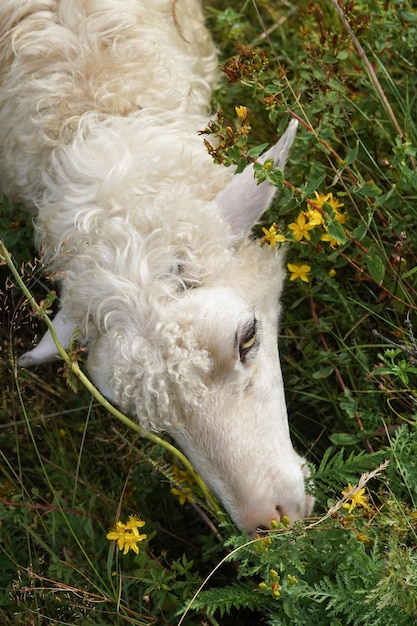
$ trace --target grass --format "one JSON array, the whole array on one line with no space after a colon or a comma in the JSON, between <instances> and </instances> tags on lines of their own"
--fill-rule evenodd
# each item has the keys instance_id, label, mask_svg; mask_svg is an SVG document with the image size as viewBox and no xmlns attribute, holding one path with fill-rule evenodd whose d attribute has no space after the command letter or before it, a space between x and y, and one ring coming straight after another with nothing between
<instances>
[{"instance_id":1,"label":"grass","mask_svg":"<svg viewBox=\"0 0 417 626\"><path fill-rule=\"evenodd\" d=\"M202 492L168 448L144 438L104 407L100 399L61 367L51 363L36 370L16 370L16 359L45 329L39 318L31 316L26 297L6 266L1 266L0 457L0 617L3 624L185 624L258 624L285 625L391 624L408 626L417 620L417 418L416 272L417 192L416 153L417 13L409 1L342 3L342 16L335 2L232 2L205 3L209 24L221 50L224 76L215 95L214 107L222 110L215 127L224 140L215 157L226 163L245 163L262 143L272 143L292 116L300 118L300 129L284 178L262 167L258 175L272 178L281 192L255 233L262 239L271 227L287 239L288 263L310 268L286 285L280 343L281 357L294 444L311 462L316 504L314 517L289 529L283 524L251 542L208 508ZM5 200L0 211L0 233L26 286L38 302L45 301L52 287L32 247L32 227L26 215ZM138 554L121 554L105 536L117 520L127 521L130 514L145 520ZM247 115L237 114L235 106L246 106ZM43 308L57 306L48 300Z\"/></svg>"}]
</instances>

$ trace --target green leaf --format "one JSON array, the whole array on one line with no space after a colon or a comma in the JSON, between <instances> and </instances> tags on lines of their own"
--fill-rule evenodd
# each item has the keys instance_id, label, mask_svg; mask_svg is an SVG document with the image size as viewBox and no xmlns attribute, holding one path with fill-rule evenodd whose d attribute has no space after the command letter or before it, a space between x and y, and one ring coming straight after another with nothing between
<instances>
[{"instance_id":1,"label":"green leaf","mask_svg":"<svg viewBox=\"0 0 417 626\"><path fill-rule=\"evenodd\" d=\"M417 272L417 266L415 266L403 274L402 273L401 279L403 280L407 279Z\"/></svg>"},{"instance_id":2,"label":"green leaf","mask_svg":"<svg viewBox=\"0 0 417 626\"><path fill-rule=\"evenodd\" d=\"M356 159L358 154L358 144L359 146L358 142L355 147L350 150L349 151L346 156L344 160L345 165L349 165L353 163Z\"/></svg>"},{"instance_id":3,"label":"green leaf","mask_svg":"<svg viewBox=\"0 0 417 626\"><path fill-rule=\"evenodd\" d=\"M340 222L336 219L332 219L328 221L327 227L327 231L330 236L335 239L342 244L346 243L347 239L345 232Z\"/></svg>"},{"instance_id":4,"label":"green leaf","mask_svg":"<svg viewBox=\"0 0 417 626\"><path fill-rule=\"evenodd\" d=\"M392 196L397 189L395 184L393 184L389 190L389 191L384 194L380 195L375 201L374 206L377 207L382 205L386 203Z\"/></svg>"},{"instance_id":5,"label":"green leaf","mask_svg":"<svg viewBox=\"0 0 417 626\"><path fill-rule=\"evenodd\" d=\"M368 181L358 190L361 195L373 198L381 195L382 191L373 181Z\"/></svg>"},{"instance_id":6,"label":"green leaf","mask_svg":"<svg viewBox=\"0 0 417 626\"><path fill-rule=\"evenodd\" d=\"M257 158L268 146L267 142L253 147L248 150L248 156L252 158Z\"/></svg>"},{"instance_id":7,"label":"green leaf","mask_svg":"<svg viewBox=\"0 0 417 626\"><path fill-rule=\"evenodd\" d=\"M355 240L360 241L364 238L368 231L369 226L366 222L361 222L354 230L352 233L352 236Z\"/></svg>"},{"instance_id":8,"label":"green leaf","mask_svg":"<svg viewBox=\"0 0 417 626\"><path fill-rule=\"evenodd\" d=\"M339 404L340 408L345 411L350 418L354 418L356 414L357 410L357 401L353 397L351 392L349 388L345 387L343 394L340 399Z\"/></svg>"},{"instance_id":9,"label":"green leaf","mask_svg":"<svg viewBox=\"0 0 417 626\"><path fill-rule=\"evenodd\" d=\"M237 174L242 173L245 168L247 164L247 160L245 158L241 158L237 164L236 171L235 169L235 174Z\"/></svg>"},{"instance_id":10,"label":"green leaf","mask_svg":"<svg viewBox=\"0 0 417 626\"><path fill-rule=\"evenodd\" d=\"M321 379L326 378L333 373L335 367L331 366L327 366L319 369L312 374L313 379Z\"/></svg>"},{"instance_id":11,"label":"green leaf","mask_svg":"<svg viewBox=\"0 0 417 626\"><path fill-rule=\"evenodd\" d=\"M320 188L323 183L325 179L325 176L321 176L319 177L314 179L307 183L305 187L302 191L302 199L306 198L310 198L313 194L313 192Z\"/></svg>"},{"instance_id":12,"label":"green leaf","mask_svg":"<svg viewBox=\"0 0 417 626\"><path fill-rule=\"evenodd\" d=\"M275 169L275 170L268 172L266 172L266 180L267 180L273 185L278 188L282 187L283 183L283 173L280 169Z\"/></svg>"},{"instance_id":13,"label":"green leaf","mask_svg":"<svg viewBox=\"0 0 417 626\"><path fill-rule=\"evenodd\" d=\"M414 13L410 11L401 11L401 19L402 19L409 22L416 22L417 20L417 13Z\"/></svg>"},{"instance_id":14,"label":"green leaf","mask_svg":"<svg viewBox=\"0 0 417 626\"><path fill-rule=\"evenodd\" d=\"M336 58L339 60L344 60L348 58L348 52L347 50L343 50L338 54Z\"/></svg>"},{"instance_id":15,"label":"green leaf","mask_svg":"<svg viewBox=\"0 0 417 626\"><path fill-rule=\"evenodd\" d=\"M334 433L329 436L330 441L335 445L344 447L345 446L355 445L361 442L362 438L358 435L347 433Z\"/></svg>"},{"instance_id":16,"label":"green leaf","mask_svg":"<svg viewBox=\"0 0 417 626\"><path fill-rule=\"evenodd\" d=\"M374 253L366 259L366 265L370 275L376 283L381 284L383 281L385 274L385 264L381 257L375 253Z\"/></svg>"}]
</instances>

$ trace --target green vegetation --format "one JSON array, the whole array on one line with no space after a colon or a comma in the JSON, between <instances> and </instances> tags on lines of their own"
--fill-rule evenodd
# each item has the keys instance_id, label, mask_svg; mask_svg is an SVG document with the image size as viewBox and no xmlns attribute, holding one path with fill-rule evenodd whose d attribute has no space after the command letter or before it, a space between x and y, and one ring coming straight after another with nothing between
<instances>
[{"instance_id":1,"label":"green vegetation","mask_svg":"<svg viewBox=\"0 0 417 626\"><path fill-rule=\"evenodd\" d=\"M281 192L255 234L267 245L286 245L290 276L285 288L280 350L294 444L312 463L311 487L316 497L315 516L288 529L285 519L269 533L249 540L208 505L200 488L176 457L164 447L143 437L108 412L66 365L18 371L15 360L45 328L41 319L32 316L26 299L6 265L2 265L0 383L0 620L3 626L56 624L215 625L411 625L417 621L417 350L415 335L417 302L417 156L417 11L407 0L341 2L341 12L334 1L244 2L206 2L208 22L221 50L224 72L213 106L221 111L210 128L221 138L218 146L204 134L220 167L236 162L240 168L280 134L292 116L301 121L284 179L269 163L257 167L259 177L269 177ZM0 210L0 233L26 285L44 310L56 307L40 261L33 261L31 220L5 200ZM119 534L121 551L105 537L110 530ZM128 539L135 548L124 554Z\"/></svg>"}]
</instances>

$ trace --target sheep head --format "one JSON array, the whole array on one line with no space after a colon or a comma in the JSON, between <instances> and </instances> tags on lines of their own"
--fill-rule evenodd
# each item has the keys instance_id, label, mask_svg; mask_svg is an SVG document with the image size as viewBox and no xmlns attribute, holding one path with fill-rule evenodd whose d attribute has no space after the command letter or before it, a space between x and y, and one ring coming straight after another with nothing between
<instances>
[{"instance_id":1,"label":"sheep head","mask_svg":"<svg viewBox=\"0 0 417 626\"><path fill-rule=\"evenodd\" d=\"M227 232L227 243L206 260L207 271L200 274L187 270L188 260L173 252L168 256L175 269L161 269L158 281L152 276L139 287L136 281L117 278L111 268L95 270L96 294L90 285L91 298L86 291L81 300L89 302L83 326L89 350L88 369L93 380L102 393L128 413L134 414L145 428L168 431L183 449L208 485L219 498L235 522L243 530L253 534L258 527L269 528L272 521L287 515L292 522L307 515L312 509L313 499L305 493L305 479L309 473L304 459L295 452L291 442L276 338L279 312L279 301L284 275L281 250L274 251L249 240L247 233L271 202L275 189L267 182L256 184L252 167L248 166L242 174L236 175L205 208L223 224ZM76 305L69 307L74 291L70 289L54 323L61 341L66 344L73 328ZM294 121L280 140L262 159L272 158L278 166L283 167L296 132ZM37 364L53 356L56 351L48 333L35 349L21 357L20 365Z\"/></svg>"}]
</instances>

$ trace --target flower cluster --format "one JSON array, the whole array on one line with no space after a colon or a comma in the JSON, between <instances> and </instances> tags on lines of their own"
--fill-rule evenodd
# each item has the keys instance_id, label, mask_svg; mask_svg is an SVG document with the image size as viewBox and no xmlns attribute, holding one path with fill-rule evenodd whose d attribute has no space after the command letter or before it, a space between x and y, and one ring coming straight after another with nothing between
<instances>
[{"instance_id":1,"label":"flower cluster","mask_svg":"<svg viewBox=\"0 0 417 626\"><path fill-rule=\"evenodd\" d=\"M199 132L200 135L216 136L216 141L212 143L207 139L203 139L208 152L215 163L229 166L234 163L237 164L241 156L246 161L248 157L247 150L248 135L251 129L248 110L246 106L239 105L235 107L237 119L234 124L227 122L221 110L217 111L216 119L211 120L205 129Z\"/></svg>"},{"instance_id":2,"label":"flower cluster","mask_svg":"<svg viewBox=\"0 0 417 626\"><path fill-rule=\"evenodd\" d=\"M257 80L258 76L263 72L268 64L268 60L265 52L260 49L253 49L248 46L242 45L236 45L238 55L229 58L222 68L229 82L234 83L244 80Z\"/></svg>"},{"instance_id":3,"label":"flower cluster","mask_svg":"<svg viewBox=\"0 0 417 626\"><path fill-rule=\"evenodd\" d=\"M371 539L368 534L369 528L369 514L375 515L377 511L372 509L369 503L369 496L365 496L365 487L353 486L349 483L346 489L341 491L344 496L341 507L343 513L337 517L338 520L342 527L355 532L358 541L362 543L370 543Z\"/></svg>"},{"instance_id":4,"label":"flower cluster","mask_svg":"<svg viewBox=\"0 0 417 626\"><path fill-rule=\"evenodd\" d=\"M369 509L368 501L368 497L363 495L365 492L365 488L354 488L349 482L347 489L342 491L342 493L348 501L343 504L343 508L347 509L349 515L358 505L366 509Z\"/></svg>"},{"instance_id":5,"label":"flower cluster","mask_svg":"<svg viewBox=\"0 0 417 626\"><path fill-rule=\"evenodd\" d=\"M117 541L118 548L125 554L131 549L137 554L139 553L138 543L146 539L147 535L145 534L139 534L138 528L142 528L146 523L135 516L129 516L129 521L125 523L118 521L110 532L107 533L106 538L113 541Z\"/></svg>"},{"instance_id":6,"label":"flower cluster","mask_svg":"<svg viewBox=\"0 0 417 626\"><path fill-rule=\"evenodd\" d=\"M262 241L269 244L274 251L276 243L282 243L286 241L285 236L280 232L278 232L278 226L274 222L269 229L261 228L265 236Z\"/></svg>"},{"instance_id":7,"label":"flower cluster","mask_svg":"<svg viewBox=\"0 0 417 626\"><path fill-rule=\"evenodd\" d=\"M174 479L177 484L181 485L181 487L174 487L170 489L170 492L178 497L180 505L184 505L186 501L193 501L191 486L192 487L194 483L193 479L187 471L180 469L174 466L173 469Z\"/></svg>"},{"instance_id":8,"label":"flower cluster","mask_svg":"<svg viewBox=\"0 0 417 626\"><path fill-rule=\"evenodd\" d=\"M278 598L281 596L281 590L295 585L298 583L298 579L294 576L290 574L287 574L286 579L282 585L281 581L281 577L278 572L274 569L269 569L269 581L264 581L258 584L258 589L267 592L271 593L273 597Z\"/></svg>"},{"instance_id":9,"label":"flower cluster","mask_svg":"<svg viewBox=\"0 0 417 626\"><path fill-rule=\"evenodd\" d=\"M287 236L275 222L268 228L262 228L264 235L262 242L270 245L273 250L276 244L291 241L301 242L304 240L308 242L312 241L312 231L318 228L322 231L314 238L314 243L323 242L327 242L332 249L339 245L340 241L328 233L330 220L336 221L340 225L346 224L347 219L347 215L341 210L344 205L330 193L324 194L315 192L315 199L307 199L307 208L301 211L293 223L288 224L288 231ZM287 267L289 268L291 281L298 279L308 283L311 266L307 264L295 263L288 263ZM330 276L334 276L335 272L331 270Z\"/></svg>"}]
</instances>

